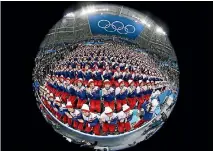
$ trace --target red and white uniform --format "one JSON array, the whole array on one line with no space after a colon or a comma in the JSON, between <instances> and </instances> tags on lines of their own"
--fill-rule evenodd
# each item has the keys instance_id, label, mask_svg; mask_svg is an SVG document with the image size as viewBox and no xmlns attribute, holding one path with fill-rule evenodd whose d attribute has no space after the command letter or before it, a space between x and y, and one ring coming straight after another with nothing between
<instances>
[{"instance_id":1,"label":"red and white uniform","mask_svg":"<svg viewBox=\"0 0 213 151\"><path fill-rule=\"evenodd\" d=\"M81 86L81 88L77 87L75 87L76 94L78 98L77 107L77 108L81 108L83 104L85 104L87 100L86 94L86 90L84 86Z\"/></svg>"},{"instance_id":2,"label":"red and white uniform","mask_svg":"<svg viewBox=\"0 0 213 151\"><path fill-rule=\"evenodd\" d=\"M111 117L106 114L108 114L110 113L106 111L107 109L108 108L109 108L110 112L112 112L112 109L111 108L107 107L106 106L105 110L101 115L101 119L103 123L102 125L102 129L104 133L111 132L111 133L115 132L115 130L117 123L117 115L116 113L112 113L112 116Z\"/></svg>"},{"instance_id":3,"label":"red and white uniform","mask_svg":"<svg viewBox=\"0 0 213 151\"><path fill-rule=\"evenodd\" d=\"M122 133L126 131L129 131L131 128L130 122L127 121L127 117L130 116L126 114L122 111L121 110L118 114L117 112L118 122L118 130L121 134ZM130 110L131 112L132 115L132 110Z\"/></svg>"},{"instance_id":4,"label":"red and white uniform","mask_svg":"<svg viewBox=\"0 0 213 151\"><path fill-rule=\"evenodd\" d=\"M69 126L73 126L74 129L82 130L83 128L83 123L80 123L78 120L78 119L81 115L81 113L78 109L74 109L74 111L72 112L68 111L68 114L72 115L70 116L72 117L68 116L68 122ZM69 101L66 106L66 108L68 108L72 107L72 105Z\"/></svg>"},{"instance_id":5,"label":"red and white uniform","mask_svg":"<svg viewBox=\"0 0 213 151\"><path fill-rule=\"evenodd\" d=\"M103 76L104 80L108 79L112 84L113 80L112 77L113 79L113 74L111 70L108 69L107 71L107 69L103 71Z\"/></svg>"},{"instance_id":6,"label":"red and white uniform","mask_svg":"<svg viewBox=\"0 0 213 151\"><path fill-rule=\"evenodd\" d=\"M90 87L86 89L87 95L87 96L90 100L90 110L91 112L95 112L96 111L100 113L101 111L101 102L100 98L101 100L100 92L100 88L98 86L94 86L93 88ZM90 83L94 83L94 82L93 80L89 80L89 86L90 84Z\"/></svg>"},{"instance_id":7,"label":"red and white uniform","mask_svg":"<svg viewBox=\"0 0 213 151\"><path fill-rule=\"evenodd\" d=\"M115 92L114 88L110 87L109 89L103 88L102 91L102 97L104 101L104 107L105 107L109 106L113 111L115 107L114 99L115 101L115 94L114 96Z\"/></svg>"},{"instance_id":8,"label":"red and white uniform","mask_svg":"<svg viewBox=\"0 0 213 151\"><path fill-rule=\"evenodd\" d=\"M120 111L122 107L122 105L127 104L127 100L126 102L127 96L127 91L128 93L127 88L128 87L123 86L125 87L120 88L122 87L118 87L115 89L115 93L117 108L116 106L117 111ZM122 84L120 83L124 81L119 79L118 82L119 80L119 84Z\"/></svg>"},{"instance_id":9,"label":"red and white uniform","mask_svg":"<svg viewBox=\"0 0 213 151\"><path fill-rule=\"evenodd\" d=\"M65 92L61 92L61 98L64 103L67 103L67 98L69 97L69 93ZM63 86L66 90L68 86L69 87L67 82L66 81L62 82L64 83Z\"/></svg>"},{"instance_id":10,"label":"red and white uniform","mask_svg":"<svg viewBox=\"0 0 213 151\"><path fill-rule=\"evenodd\" d=\"M89 69L84 69L83 71L84 77L84 82L83 83L86 87L88 84L89 79L93 78L91 77L92 75L92 71Z\"/></svg>"},{"instance_id":11,"label":"red and white uniform","mask_svg":"<svg viewBox=\"0 0 213 151\"><path fill-rule=\"evenodd\" d=\"M60 97L62 95L62 91L56 90L55 92L55 96L58 97ZM58 80L57 82L58 86L63 87L64 86L63 83L62 83Z\"/></svg>"},{"instance_id":12,"label":"red and white uniform","mask_svg":"<svg viewBox=\"0 0 213 151\"><path fill-rule=\"evenodd\" d=\"M67 101L67 102L71 102L73 107L76 107L76 102L75 104L76 100L75 90L75 86L72 84L71 84L65 88L69 91L69 95Z\"/></svg>"},{"instance_id":13,"label":"red and white uniform","mask_svg":"<svg viewBox=\"0 0 213 151\"><path fill-rule=\"evenodd\" d=\"M116 71L116 73L115 71L113 76L114 80L114 83L115 87L119 87L119 84L118 79L124 78L123 77L123 72L119 71L121 72Z\"/></svg>"},{"instance_id":14,"label":"red and white uniform","mask_svg":"<svg viewBox=\"0 0 213 151\"><path fill-rule=\"evenodd\" d=\"M127 71L123 72L123 77L125 85L127 88L129 86L128 79L129 81L132 77L132 76L131 72ZM126 66L126 68L127 68L127 67ZM125 79L126 79L126 80L125 81Z\"/></svg>"},{"instance_id":15,"label":"red and white uniform","mask_svg":"<svg viewBox=\"0 0 213 151\"><path fill-rule=\"evenodd\" d=\"M135 78L140 76L141 75L137 72L134 72L132 75L132 79L136 79ZM135 85L136 87L139 86L139 81L135 81Z\"/></svg>"},{"instance_id":16,"label":"red and white uniform","mask_svg":"<svg viewBox=\"0 0 213 151\"><path fill-rule=\"evenodd\" d=\"M86 123L85 133L86 132L88 133L92 131L95 133L93 134L100 135L100 126L98 118L99 120L99 118L97 114L90 112L90 115L88 117L83 115L82 114L83 119Z\"/></svg>"},{"instance_id":17,"label":"red and white uniform","mask_svg":"<svg viewBox=\"0 0 213 151\"><path fill-rule=\"evenodd\" d=\"M102 70L98 69L97 65L96 67L95 65L95 69L92 73L94 77L94 82L95 86L101 87L102 85L102 79L101 74L102 76Z\"/></svg>"},{"instance_id":18,"label":"red and white uniform","mask_svg":"<svg viewBox=\"0 0 213 151\"><path fill-rule=\"evenodd\" d=\"M136 90L135 86L131 87L130 85L128 88L128 103L131 109L133 109L136 105ZM129 85L134 84L134 81L132 80L127 81L129 82Z\"/></svg>"}]
</instances>

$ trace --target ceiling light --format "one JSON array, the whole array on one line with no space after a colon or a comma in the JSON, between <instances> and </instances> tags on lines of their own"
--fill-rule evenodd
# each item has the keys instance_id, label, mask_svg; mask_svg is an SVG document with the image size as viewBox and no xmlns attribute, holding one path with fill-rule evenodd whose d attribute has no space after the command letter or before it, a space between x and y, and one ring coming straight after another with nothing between
<instances>
[{"instance_id":1,"label":"ceiling light","mask_svg":"<svg viewBox=\"0 0 213 151\"><path fill-rule=\"evenodd\" d=\"M67 14L66 13L65 17L74 17L75 15L75 14L71 12Z\"/></svg>"}]
</instances>

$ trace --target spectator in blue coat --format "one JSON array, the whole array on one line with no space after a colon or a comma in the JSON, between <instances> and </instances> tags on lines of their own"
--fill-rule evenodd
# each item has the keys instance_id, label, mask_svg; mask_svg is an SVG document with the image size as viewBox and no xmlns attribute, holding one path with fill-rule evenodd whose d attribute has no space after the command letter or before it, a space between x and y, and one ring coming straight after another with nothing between
<instances>
[{"instance_id":1,"label":"spectator in blue coat","mask_svg":"<svg viewBox=\"0 0 213 151\"><path fill-rule=\"evenodd\" d=\"M155 111L157 107L159 104L158 100L156 99L154 99L150 102L148 101L143 104L142 103L141 110L143 113L143 118L133 127L136 128L137 128L141 126L142 124L143 126L143 123L151 120L155 114Z\"/></svg>"}]
</instances>

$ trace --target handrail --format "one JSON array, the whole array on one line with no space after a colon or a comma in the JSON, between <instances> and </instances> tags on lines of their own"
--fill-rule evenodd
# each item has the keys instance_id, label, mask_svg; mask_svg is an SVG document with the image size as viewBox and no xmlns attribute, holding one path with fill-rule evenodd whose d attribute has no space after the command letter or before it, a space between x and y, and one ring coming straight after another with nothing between
<instances>
[{"instance_id":1,"label":"handrail","mask_svg":"<svg viewBox=\"0 0 213 151\"><path fill-rule=\"evenodd\" d=\"M150 124L156 117L156 115L153 119L148 122L144 124L144 125L137 129L131 130L133 131L126 132L122 134L115 135L105 136L93 135L85 133L82 132L74 129L70 127L69 127L57 119L46 107L41 100L40 97L36 91L37 96L38 96L40 101L46 110L54 119L55 120L63 126L70 130L71 130L77 133L82 134L82 135L91 137L96 138L113 138L117 137L124 136L128 135L140 130Z\"/></svg>"}]
</instances>

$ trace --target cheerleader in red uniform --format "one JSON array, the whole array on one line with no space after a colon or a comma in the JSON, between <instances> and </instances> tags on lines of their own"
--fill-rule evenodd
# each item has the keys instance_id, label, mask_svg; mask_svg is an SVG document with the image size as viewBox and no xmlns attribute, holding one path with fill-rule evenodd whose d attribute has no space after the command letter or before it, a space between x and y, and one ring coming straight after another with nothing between
<instances>
[{"instance_id":1,"label":"cheerleader in red uniform","mask_svg":"<svg viewBox=\"0 0 213 151\"><path fill-rule=\"evenodd\" d=\"M74 109L71 102L67 102L66 106L67 110L65 113L67 115L68 119L68 125L74 128L75 129L82 130L83 126L83 123L82 123L78 121L79 117L81 117L81 114L79 110L78 109Z\"/></svg>"}]
</instances>

